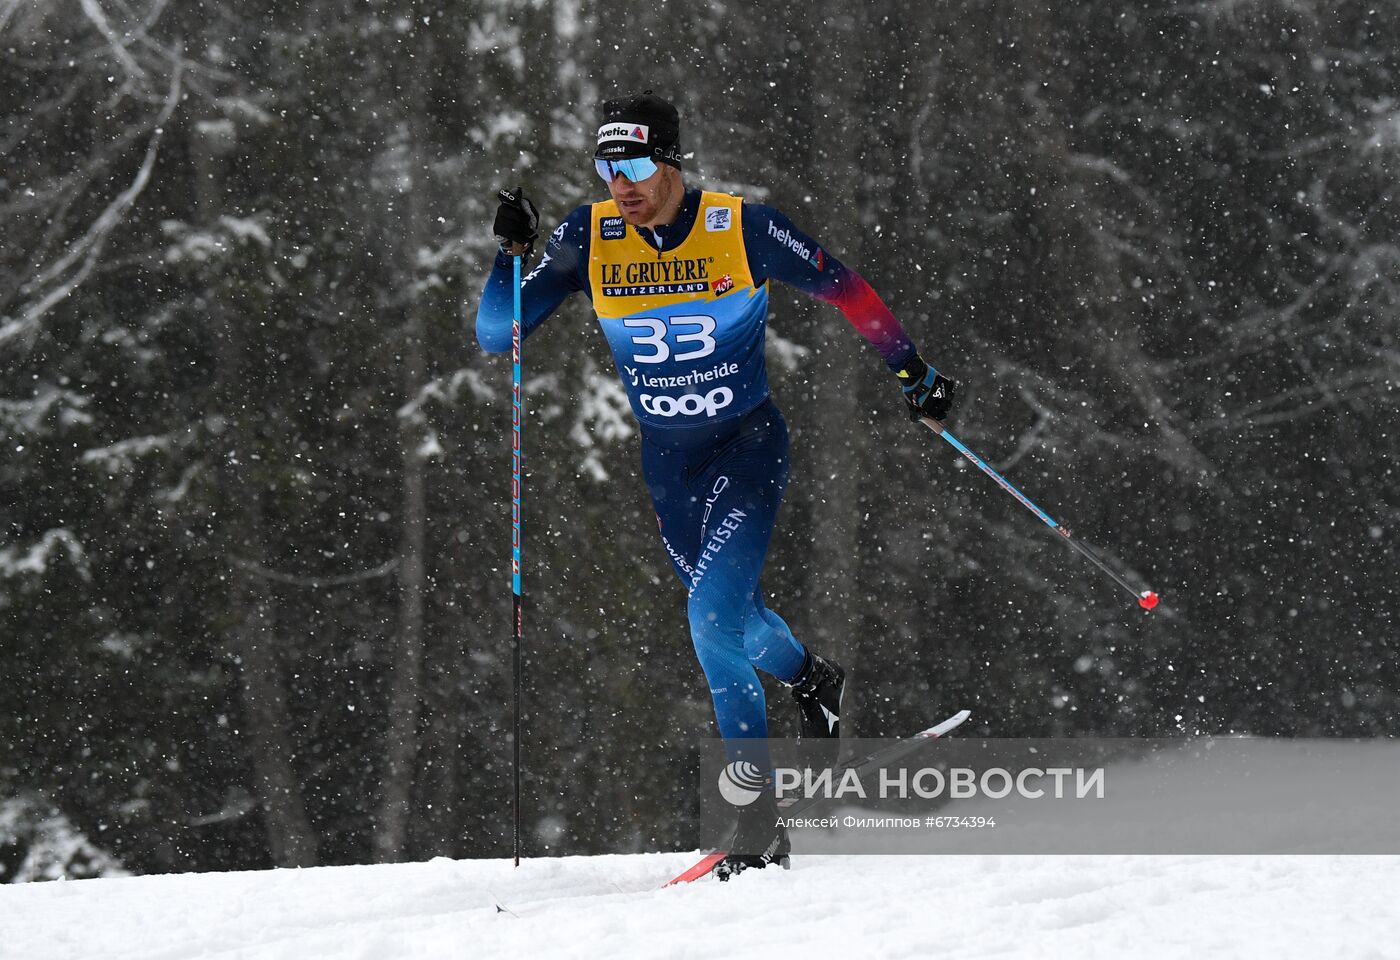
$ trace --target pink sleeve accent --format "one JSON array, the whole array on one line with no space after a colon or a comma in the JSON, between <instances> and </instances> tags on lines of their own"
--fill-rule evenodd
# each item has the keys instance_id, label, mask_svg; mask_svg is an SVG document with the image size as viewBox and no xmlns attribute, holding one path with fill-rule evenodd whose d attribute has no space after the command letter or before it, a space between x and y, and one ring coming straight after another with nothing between
<instances>
[{"instance_id":1,"label":"pink sleeve accent","mask_svg":"<svg viewBox=\"0 0 1400 960\"><path fill-rule=\"evenodd\" d=\"M850 267L843 267L841 274L812 292L817 298L835 305L862 336L873 344L891 370L899 370L916 351L913 342L900 323L865 279Z\"/></svg>"}]
</instances>

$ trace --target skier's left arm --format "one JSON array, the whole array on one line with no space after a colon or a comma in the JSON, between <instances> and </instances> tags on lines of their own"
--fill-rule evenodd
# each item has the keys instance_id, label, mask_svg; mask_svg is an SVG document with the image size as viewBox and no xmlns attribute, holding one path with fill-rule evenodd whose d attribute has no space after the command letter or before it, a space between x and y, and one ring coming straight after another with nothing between
<instances>
[{"instance_id":1,"label":"skier's left arm","mask_svg":"<svg viewBox=\"0 0 1400 960\"><path fill-rule=\"evenodd\" d=\"M927 416L940 421L947 417L956 384L923 360L909 334L861 274L846 266L793 224L783 212L764 205L744 203L742 218L745 244L751 273L758 284L768 279L777 279L838 308L857 331L876 348L888 367L898 376L912 419Z\"/></svg>"}]
</instances>

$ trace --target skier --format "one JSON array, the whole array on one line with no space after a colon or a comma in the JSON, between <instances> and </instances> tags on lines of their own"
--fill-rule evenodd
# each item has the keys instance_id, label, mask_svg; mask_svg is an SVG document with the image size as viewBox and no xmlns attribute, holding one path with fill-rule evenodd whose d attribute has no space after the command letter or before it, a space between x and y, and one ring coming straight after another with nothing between
<instances>
[{"instance_id":1,"label":"skier","mask_svg":"<svg viewBox=\"0 0 1400 960\"><path fill-rule=\"evenodd\" d=\"M642 466L666 552L687 592L692 643L710 686L718 728L733 756L742 755L742 740L768 736L764 695L755 667L789 687L798 707L802 738L839 738L844 669L806 648L762 598L760 577L789 471L787 427L768 390L764 354L769 280L776 279L838 307L896 374L911 418L946 418L956 384L923 361L909 336L869 284L775 209L723 194L684 187L679 113L671 103L649 92L604 102L594 159L611 199L577 207L550 235L540 264L522 281L522 335L528 336L574 291L591 299L640 427ZM501 249L485 285L476 320L477 339L488 353L511 349L513 307L513 255L529 258L538 237L538 209L517 190L502 190L493 230ZM721 872L786 862L790 846L770 792L739 810L739 824Z\"/></svg>"}]
</instances>

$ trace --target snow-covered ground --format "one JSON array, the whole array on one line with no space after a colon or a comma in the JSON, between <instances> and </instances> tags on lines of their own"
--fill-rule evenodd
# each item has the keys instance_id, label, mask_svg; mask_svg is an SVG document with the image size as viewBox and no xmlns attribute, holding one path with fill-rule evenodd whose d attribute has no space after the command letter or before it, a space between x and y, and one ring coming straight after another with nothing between
<instances>
[{"instance_id":1,"label":"snow-covered ground","mask_svg":"<svg viewBox=\"0 0 1400 960\"><path fill-rule=\"evenodd\" d=\"M1152 757L1123 756L1108 769L1108 800L991 806L971 800L955 813L998 815L997 834L971 831L861 839L862 849L911 850L933 838L939 855L810 855L816 836L797 833L793 870L749 871L727 884L714 879L663 889L662 884L698 859L698 852L527 860L518 869L507 861L461 861L0 885L0 960L398 960L402 958L780 957L1097 958L1400 958L1400 856L1340 855L1336 851L1400 851L1400 819L1393 814L1400 785L1400 745L1390 741L1225 741L1190 742ZM1092 836L1102 849L1283 851L1271 854L1060 855L1055 850L1092 848ZM987 849L1040 851L1032 854L992 854Z\"/></svg>"},{"instance_id":2,"label":"snow-covered ground","mask_svg":"<svg viewBox=\"0 0 1400 960\"><path fill-rule=\"evenodd\" d=\"M260 960L541 957L912 957L1215 958L1392 958L1400 954L1400 857L1294 856L888 856L804 857L789 871L750 872L727 884L712 880L661 890L661 882L690 864L690 854L668 854L529 860L516 869L508 861L436 861L418 864L74 881L0 887L0 956L7 960Z\"/></svg>"}]
</instances>

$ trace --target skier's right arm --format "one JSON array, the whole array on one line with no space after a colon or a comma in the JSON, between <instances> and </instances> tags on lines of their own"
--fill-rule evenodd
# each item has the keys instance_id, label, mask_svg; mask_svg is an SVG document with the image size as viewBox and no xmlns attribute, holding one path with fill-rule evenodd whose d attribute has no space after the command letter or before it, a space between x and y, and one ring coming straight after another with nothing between
<instances>
[{"instance_id":1,"label":"skier's right arm","mask_svg":"<svg viewBox=\"0 0 1400 960\"><path fill-rule=\"evenodd\" d=\"M524 277L521 288L522 334L527 337L572 293L587 289L586 271L591 209L585 204L573 211L549 236L542 261ZM476 321L477 339L483 350L492 354L511 350L513 318L513 258L502 250L497 255L480 300Z\"/></svg>"}]
</instances>

